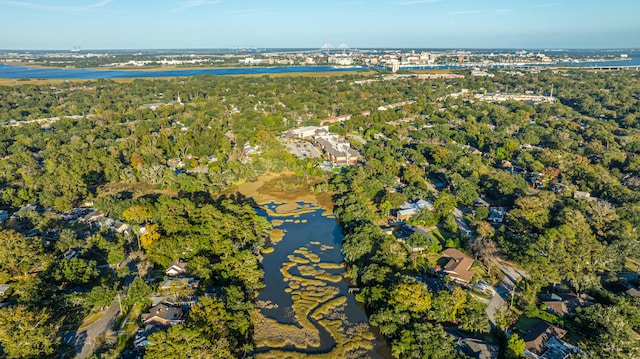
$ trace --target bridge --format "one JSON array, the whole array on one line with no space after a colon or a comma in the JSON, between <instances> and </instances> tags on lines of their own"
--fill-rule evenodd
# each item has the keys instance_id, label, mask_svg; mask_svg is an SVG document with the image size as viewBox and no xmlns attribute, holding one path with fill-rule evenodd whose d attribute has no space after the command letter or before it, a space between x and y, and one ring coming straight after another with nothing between
<instances>
[{"instance_id":1,"label":"bridge","mask_svg":"<svg viewBox=\"0 0 640 359\"><path fill-rule=\"evenodd\" d=\"M640 66L638 65L632 66L634 65L630 65L628 66L596 66L582 67L582 68L594 70L608 71L627 70L631 70L640 71Z\"/></svg>"},{"instance_id":2,"label":"bridge","mask_svg":"<svg viewBox=\"0 0 640 359\"><path fill-rule=\"evenodd\" d=\"M328 42L327 42L318 49L303 49L295 51L285 51L269 52L275 54L296 54L300 53L307 54L319 54L324 53L328 55L331 54L340 54L346 55L346 53L364 53L367 51L351 48L345 43L341 43L338 47L334 47Z\"/></svg>"}]
</instances>

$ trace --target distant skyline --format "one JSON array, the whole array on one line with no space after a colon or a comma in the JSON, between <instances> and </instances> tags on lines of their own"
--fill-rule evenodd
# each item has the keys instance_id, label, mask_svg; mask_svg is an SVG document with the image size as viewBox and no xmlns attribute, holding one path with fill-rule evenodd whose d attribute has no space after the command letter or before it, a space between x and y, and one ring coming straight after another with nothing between
<instances>
[{"instance_id":1,"label":"distant skyline","mask_svg":"<svg viewBox=\"0 0 640 359\"><path fill-rule=\"evenodd\" d=\"M350 48L571 48L640 48L640 0L597 1L593 0L528 1L508 0L329 0L318 1L244 0L0 0L0 50L67 50L79 45L83 50L108 49L232 48L238 47L277 48L320 48L327 42L336 47L345 42Z\"/></svg>"}]
</instances>

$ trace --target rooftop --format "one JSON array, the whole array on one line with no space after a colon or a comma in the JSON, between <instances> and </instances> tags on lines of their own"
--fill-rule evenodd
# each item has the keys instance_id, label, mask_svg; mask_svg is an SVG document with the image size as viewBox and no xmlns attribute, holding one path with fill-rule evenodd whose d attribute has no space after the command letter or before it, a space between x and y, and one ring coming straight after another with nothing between
<instances>
[{"instance_id":1,"label":"rooftop","mask_svg":"<svg viewBox=\"0 0 640 359\"><path fill-rule=\"evenodd\" d=\"M556 337L560 339L566 335L567 331L545 322L544 322L533 328L524 338L526 350L530 352L535 354L540 355L545 351L545 345L551 338Z\"/></svg>"},{"instance_id":2,"label":"rooftop","mask_svg":"<svg viewBox=\"0 0 640 359\"><path fill-rule=\"evenodd\" d=\"M472 278L473 274L469 269L475 260L464 253L456 249L452 248L449 248L443 251L443 256L450 258L450 259L444 267L444 271L449 275L454 278L462 281L467 282Z\"/></svg>"}]
</instances>

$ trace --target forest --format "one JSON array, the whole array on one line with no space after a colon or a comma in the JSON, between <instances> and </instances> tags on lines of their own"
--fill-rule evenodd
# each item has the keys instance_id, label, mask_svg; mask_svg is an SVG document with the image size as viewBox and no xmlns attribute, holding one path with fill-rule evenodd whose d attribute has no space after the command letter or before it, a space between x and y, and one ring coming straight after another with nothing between
<instances>
[{"instance_id":1,"label":"forest","mask_svg":"<svg viewBox=\"0 0 640 359\"><path fill-rule=\"evenodd\" d=\"M538 72L493 70L495 77L476 77L461 69L462 78L438 79L414 78L363 83L356 80L382 78L378 73L325 76L194 77L116 82L111 80L64 81L43 85L0 86L0 207L6 215L0 233L0 281L11 286L0 307L0 345L7 358L59 357L78 349L63 340L109 306L118 306L120 314L108 332L96 339L95 358L116 358L133 349L133 335L140 325L128 323L152 306L148 296L158 290L166 267L176 259L188 260L201 300L191 308L187 321L151 335L143 354L148 358L215 357L253 357L251 312L255 293L263 287L260 259L268 243L271 224L254 212L252 199L224 191L267 174L292 173L299 177L321 178L308 190L331 193L345 237L342 247L350 283L362 289L357 298L365 305L371 324L381 331L394 358L463 358L454 338L478 338L497 347L502 358L524 357L524 339L534 323L548 322L570 333L563 339L578 349L571 357L633 358L640 356L638 300L640 189L640 74L632 71L544 70ZM352 114L350 120L329 125L330 132L363 138L350 144L364 156L359 165L323 171L321 159L300 159L287 152L281 140L282 132L296 127L318 125L324 118ZM457 248L474 258L474 276L497 288L505 276L504 262L526 273L507 294L507 303L488 318L486 295L455 284L435 270L443 248ZM423 199L433 202L433 211L422 210L407 222L415 227L436 228L438 241L415 233L404 243L383 231L393 211L405 202ZM549 96L552 87L555 100L535 105L511 100L495 104L457 93L524 93ZM550 313L542 297L556 293L590 297L589 302L564 315ZM128 234L82 222L76 214L90 209L132 226ZM435 290L424 283L442 279L447 287ZM246 154L245 145L260 147L260 155ZM493 209L505 212L499 221L491 221ZM471 234L460 231L460 218L470 226ZM378 107L411 100L388 111ZM416 253L410 246L428 248Z\"/></svg>"}]
</instances>

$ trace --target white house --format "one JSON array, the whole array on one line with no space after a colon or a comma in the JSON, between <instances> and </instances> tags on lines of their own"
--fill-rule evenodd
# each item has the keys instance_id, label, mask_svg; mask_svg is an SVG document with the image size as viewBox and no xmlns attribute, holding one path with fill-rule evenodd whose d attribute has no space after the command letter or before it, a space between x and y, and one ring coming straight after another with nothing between
<instances>
[{"instance_id":1,"label":"white house","mask_svg":"<svg viewBox=\"0 0 640 359\"><path fill-rule=\"evenodd\" d=\"M171 262L166 271L166 275L170 277L174 277L187 274L187 262L178 259Z\"/></svg>"}]
</instances>

